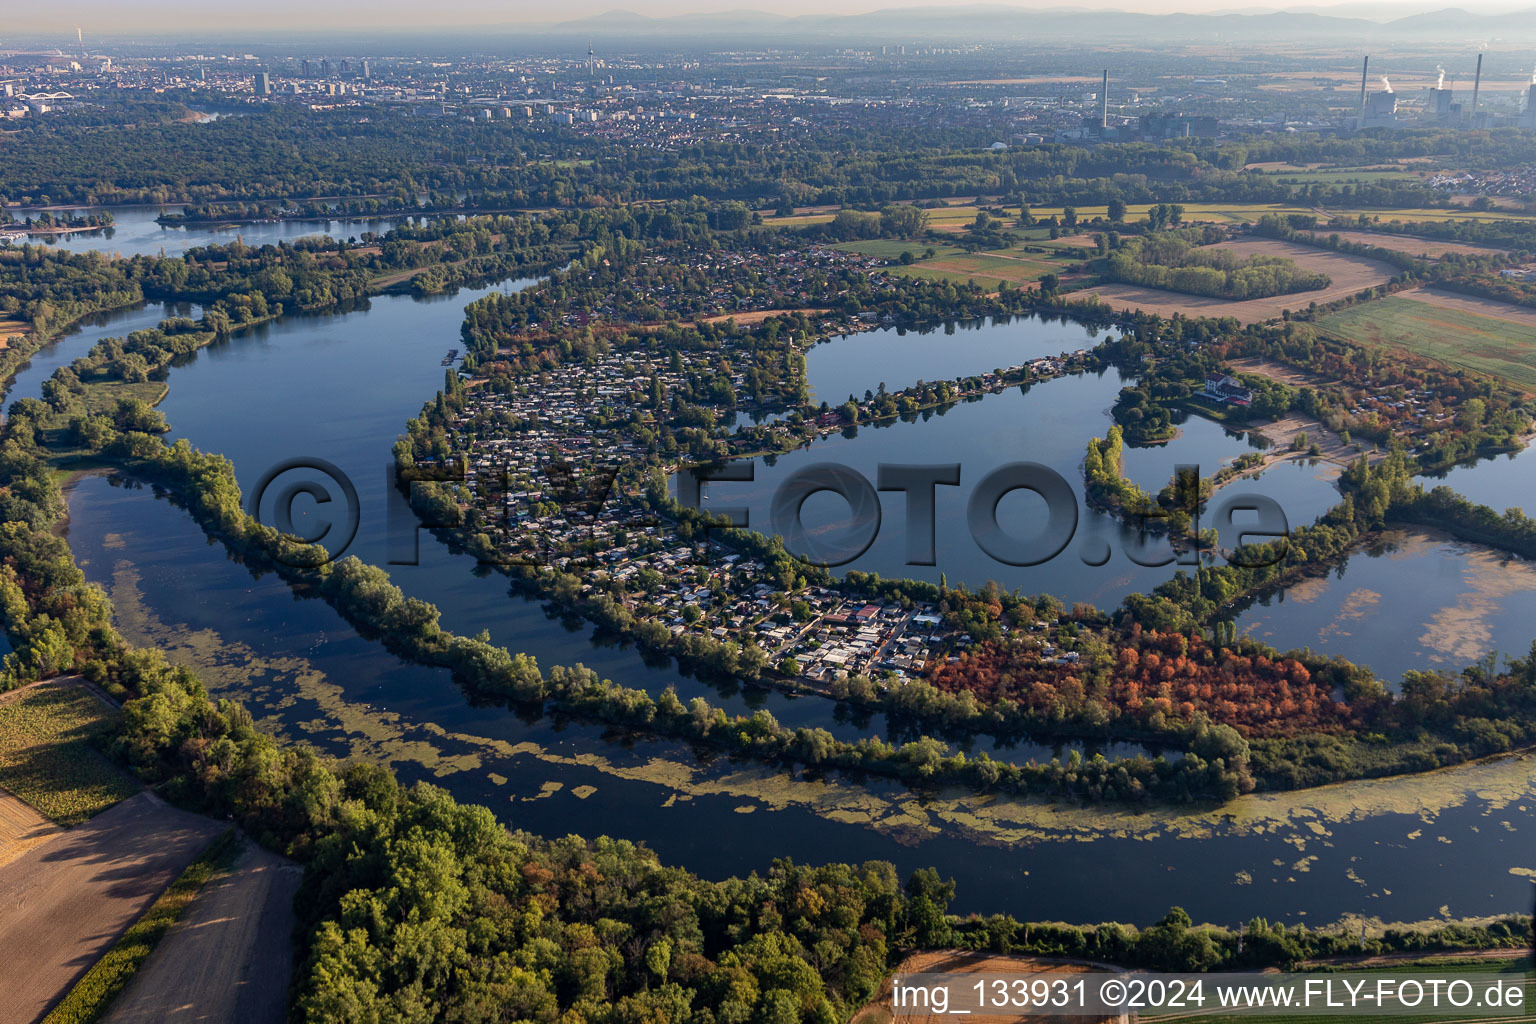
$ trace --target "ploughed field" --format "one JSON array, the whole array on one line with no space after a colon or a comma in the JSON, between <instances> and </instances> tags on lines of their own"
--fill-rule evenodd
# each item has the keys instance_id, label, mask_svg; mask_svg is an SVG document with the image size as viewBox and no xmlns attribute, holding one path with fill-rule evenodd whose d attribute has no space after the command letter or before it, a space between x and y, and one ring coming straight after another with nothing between
<instances>
[{"instance_id":1,"label":"ploughed field","mask_svg":"<svg viewBox=\"0 0 1536 1024\"><path fill-rule=\"evenodd\" d=\"M5 1000L0 1000L0 1024L23 1024L40 1018L78 980L220 831L220 823L173 808L146 791L45 842L37 844L0 868L0 957L7 979Z\"/></svg>"}]
</instances>

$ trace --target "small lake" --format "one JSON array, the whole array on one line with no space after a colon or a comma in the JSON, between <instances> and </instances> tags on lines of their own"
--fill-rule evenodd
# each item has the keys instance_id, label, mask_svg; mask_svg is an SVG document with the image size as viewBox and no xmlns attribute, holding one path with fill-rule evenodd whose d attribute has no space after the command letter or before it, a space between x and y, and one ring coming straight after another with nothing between
<instances>
[{"instance_id":1,"label":"small lake","mask_svg":"<svg viewBox=\"0 0 1536 1024\"><path fill-rule=\"evenodd\" d=\"M1098 345L1100 333L1075 322L1030 315L956 321L921 330L887 327L831 338L812 347L805 355L808 381L814 400L839 406L851 395L861 399L866 391L898 391L924 381L949 380L1019 365L1031 360L1074 352Z\"/></svg>"},{"instance_id":2,"label":"small lake","mask_svg":"<svg viewBox=\"0 0 1536 1024\"><path fill-rule=\"evenodd\" d=\"M1448 486L1474 503L1487 505L1501 513L1511 507L1521 508L1529 515L1536 515L1536 445L1514 454L1496 456L1470 465L1456 467L1437 477L1424 477L1419 480L1425 487Z\"/></svg>"},{"instance_id":3,"label":"small lake","mask_svg":"<svg viewBox=\"0 0 1536 1024\"><path fill-rule=\"evenodd\" d=\"M104 211L112 212L114 224L99 231L29 236L22 241L74 252L98 251L111 254L176 256L194 248L240 240L249 245L257 246L314 235L327 235L342 239L360 238L365 232L384 233L402 222L403 218L369 218L326 220L297 220L229 225L163 226L156 221L162 213L180 213L184 208L180 203L161 206L119 206L75 208L68 211L79 215ZM16 220L24 220L29 211L12 211Z\"/></svg>"},{"instance_id":4,"label":"small lake","mask_svg":"<svg viewBox=\"0 0 1536 1024\"><path fill-rule=\"evenodd\" d=\"M755 482L707 484L705 507L748 506L750 524L761 532L776 532L771 521L772 495L791 474L816 463L833 463L855 469L873 483L881 463L961 464L961 485L936 487L936 566L906 566L905 496L896 492L881 493L881 528L870 549L845 567L889 577L904 576L980 587L989 580L1026 594L1053 593L1070 603L1084 601L1109 610L1131 593L1148 591L1172 577L1178 566L1137 564L1168 558L1167 545L1088 507L1083 495L1081 467L1088 439L1104 436L1113 424L1108 412L1126 379L1114 369L1039 382L886 424L830 435L791 453L757 460ZM1020 569L994 560L973 540L966 526L971 489L991 471L1016 460L1048 465L1071 485L1079 509L1078 531L1066 550L1046 564ZM1126 473L1151 490L1161 489L1179 464L1198 464L1206 476L1250 448L1241 436L1210 422L1191 418L1179 438L1165 444L1126 452ZM1339 500L1331 470L1298 465L1278 466L1253 479L1232 483L1219 498L1258 493L1278 501L1292 524L1309 523ZM998 520L1016 537L1038 535L1044 523L1044 501L1022 490L1004 497L998 508ZM848 504L825 492L807 500L802 517L808 531L834 534L848 518ZM1088 564L1105 546L1111 554L1106 564Z\"/></svg>"},{"instance_id":5,"label":"small lake","mask_svg":"<svg viewBox=\"0 0 1536 1024\"><path fill-rule=\"evenodd\" d=\"M1325 655L1339 655L1370 667L1391 685L1409 670L1460 670L1493 650L1516 656L1527 655L1536 636L1536 565L1430 531L1393 530L1354 553L1327 574L1308 577L1247 608L1238 620L1239 629L1282 650L1308 647Z\"/></svg>"}]
</instances>

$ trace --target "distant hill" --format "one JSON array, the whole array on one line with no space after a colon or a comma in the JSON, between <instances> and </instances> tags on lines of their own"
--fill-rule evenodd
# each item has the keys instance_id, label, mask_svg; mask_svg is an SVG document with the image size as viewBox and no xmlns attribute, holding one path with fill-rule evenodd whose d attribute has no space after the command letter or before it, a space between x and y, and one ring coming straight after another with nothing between
<instances>
[{"instance_id":1,"label":"distant hill","mask_svg":"<svg viewBox=\"0 0 1536 1024\"><path fill-rule=\"evenodd\" d=\"M528 27L525 31L545 35L603 38L704 38L746 45L782 42L920 43L989 40L1109 41L1208 41L1249 42L1353 40L1363 45L1397 39L1441 41L1449 46L1526 36L1536 48L1536 10L1478 16L1454 7L1382 21L1306 10L1210 14L1146 14L1123 10L1056 7L1032 8L995 4L898 8L853 15L813 15L785 16L757 10L733 10L655 18L623 10L551 25Z\"/></svg>"}]
</instances>

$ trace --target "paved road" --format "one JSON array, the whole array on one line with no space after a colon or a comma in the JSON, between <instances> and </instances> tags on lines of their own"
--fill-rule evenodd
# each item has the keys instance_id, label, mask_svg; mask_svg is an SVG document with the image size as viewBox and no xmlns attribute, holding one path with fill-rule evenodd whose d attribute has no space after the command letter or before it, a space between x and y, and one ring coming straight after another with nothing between
<instances>
[{"instance_id":1,"label":"paved road","mask_svg":"<svg viewBox=\"0 0 1536 1024\"><path fill-rule=\"evenodd\" d=\"M148 792L132 797L0 867L0 1024L28 1024L41 1018L223 828L213 820L174 809Z\"/></svg>"},{"instance_id":2,"label":"paved road","mask_svg":"<svg viewBox=\"0 0 1536 1024\"><path fill-rule=\"evenodd\" d=\"M292 958L293 900L303 873L299 866L248 842L232 870L209 881L182 918L154 951L104 1017L105 1024L284 1024Z\"/></svg>"}]
</instances>

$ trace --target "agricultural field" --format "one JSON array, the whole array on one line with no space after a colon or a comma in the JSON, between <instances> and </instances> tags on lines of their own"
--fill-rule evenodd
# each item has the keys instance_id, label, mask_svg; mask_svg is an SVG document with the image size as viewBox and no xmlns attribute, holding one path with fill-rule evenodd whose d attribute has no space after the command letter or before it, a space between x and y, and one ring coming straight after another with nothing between
<instances>
[{"instance_id":1,"label":"agricultural field","mask_svg":"<svg viewBox=\"0 0 1536 1024\"><path fill-rule=\"evenodd\" d=\"M1096 286L1074 295L1095 295L1117 310L1136 309L1166 317L1181 313L1186 316L1233 317L1244 323L1262 322L1278 317L1283 311L1304 309L1312 303L1326 303L1387 282L1397 273L1395 268L1382 261L1272 239L1245 238L1217 243L1218 247L1241 257L1261 255L1286 257L1305 269L1319 271L1328 275L1332 282L1325 288L1258 299L1236 300L1190 295L1126 284L1108 284Z\"/></svg>"},{"instance_id":2,"label":"agricultural field","mask_svg":"<svg viewBox=\"0 0 1536 1024\"><path fill-rule=\"evenodd\" d=\"M1334 185L1359 183L1378 184L1386 182L1417 180L1422 174L1400 169L1373 167L1369 168L1322 168L1297 170L1293 169L1282 169L1266 172L1266 176L1274 177L1278 181L1285 184L1306 185Z\"/></svg>"},{"instance_id":3,"label":"agricultural field","mask_svg":"<svg viewBox=\"0 0 1536 1024\"><path fill-rule=\"evenodd\" d=\"M1477 211L1459 205L1455 208L1357 209L1330 208L1323 210L1299 204L1267 203L1184 203L1183 220L1187 223L1212 223L1224 225L1251 224L1268 214L1317 216L1323 221L1335 216L1354 217L1361 215L1408 222L1536 220L1536 212L1527 211L1518 203L1500 205L1497 210ZM978 208L974 202L928 210L930 227L939 233L961 233L974 218ZM779 226L801 227L831 222L837 210L829 208L817 208L786 217L771 216L771 211L763 211L764 223ZM1074 206L1081 221L1107 217L1107 206ZM1145 220L1152 204L1128 204L1126 221ZM1064 208L1057 206L1031 206L1031 213L1039 220L1062 215ZM1019 228L1030 238L1046 238L1048 227ZM1009 206L1006 219L1010 226L1020 211ZM1402 172L1380 171L1384 175L1412 176ZM1446 251L1457 251L1447 242ZM1358 172L1337 171L1344 175Z\"/></svg>"},{"instance_id":4,"label":"agricultural field","mask_svg":"<svg viewBox=\"0 0 1536 1024\"><path fill-rule=\"evenodd\" d=\"M1463 243L1368 231L1334 230L1320 226L1315 233L1324 237L1336 235L1346 242L1383 248L1413 256L1429 259L1439 259L1449 254L1480 255L1486 256L1501 251L1492 247L1477 246Z\"/></svg>"},{"instance_id":5,"label":"agricultural field","mask_svg":"<svg viewBox=\"0 0 1536 1024\"><path fill-rule=\"evenodd\" d=\"M189 1010L197 1019L262 1024L283 1024L292 963L289 936L293 929L293 901L302 877L302 867L246 841L233 865L219 872L203 886L181 920L177 922L144 961L103 1018L105 1024L153 1024L185 1017Z\"/></svg>"},{"instance_id":6,"label":"agricultural field","mask_svg":"<svg viewBox=\"0 0 1536 1024\"><path fill-rule=\"evenodd\" d=\"M0 1024L38 1021L154 902L224 827L220 822L174 808L145 790L135 796L33 848L0 869L0 962L7 966L6 998L0 1001Z\"/></svg>"},{"instance_id":7,"label":"agricultural field","mask_svg":"<svg viewBox=\"0 0 1536 1024\"><path fill-rule=\"evenodd\" d=\"M6 864L20 856L32 847L48 841L61 831L59 827L40 814L28 804L6 792L0 791L0 865Z\"/></svg>"},{"instance_id":8,"label":"agricultural field","mask_svg":"<svg viewBox=\"0 0 1536 1024\"><path fill-rule=\"evenodd\" d=\"M990 285L1004 281L1016 286L1034 282L1047 273L1061 273L1068 264L1045 257L1018 256L983 252L937 257L908 266L897 266L890 268L891 272L905 276L958 283L964 283L973 279L980 285Z\"/></svg>"},{"instance_id":9,"label":"agricultural field","mask_svg":"<svg viewBox=\"0 0 1536 1024\"><path fill-rule=\"evenodd\" d=\"M1493 301L1419 289L1409 298L1393 296L1333 313L1317 322L1321 331L1349 342L1401 349L1432 358L1452 366L1499 377L1527 391L1536 393L1536 311Z\"/></svg>"},{"instance_id":10,"label":"agricultural field","mask_svg":"<svg viewBox=\"0 0 1536 1024\"><path fill-rule=\"evenodd\" d=\"M1083 973L1093 969L1084 964L1071 964L1028 956L1002 955L956 950L930 950L912 954L895 969L896 976L915 974L946 974L958 976L987 974L1028 976L1048 971L1056 975ZM941 1013L924 1014L908 1010L899 1016L894 1013L892 982L888 977L873 1000L854 1015L851 1024L890 1024L898 1020L906 1024L937 1024L951 1018ZM1036 1020L1055 1019L1015 1013L977 1014L975 1019L1021 1022ZM1089 1015L1070 1018L1082 1024L1097 1024L1097 1019ZM951 990L961 989L965 982L951 982Z\"/></svg>"},{"instance_id":11,"label":"agricultural field","mask_svg":"<svg viewBox=\"0 0 1536 1024\"><path fill-rule=\"evenodd\" d=\"M1066 240L1039 240L1010 249L969 252L959 247L942 245L932 246L921 242L881 239L840 244L835 248L893 261L898 260L903 252L911 252L918 261L908 265L892 264L888 272L900 275L962 284L974 279L980 285L993 286L1002 281L1018 286L1031 283L1048 273L1061 273L1078 261L1070 255ZM925 259L922 255L931 247L936 255ZM1079 237L1079 244L1089 244L1087 239Z\"/></svg>"},{"instance_id":12,"label":"agricultural field","mask_svg":"<svg viewBox=\"0 0 1536 1024\"><path fill-rule=\"evenodd\" d=\"M108 729L113 710L84 686L53 683L30 687L0 701L0 787L21 799L52 820L65 826L78 824L139 791L139 784L95 749L94 739Z\"/></svg>"}]
</instances>

